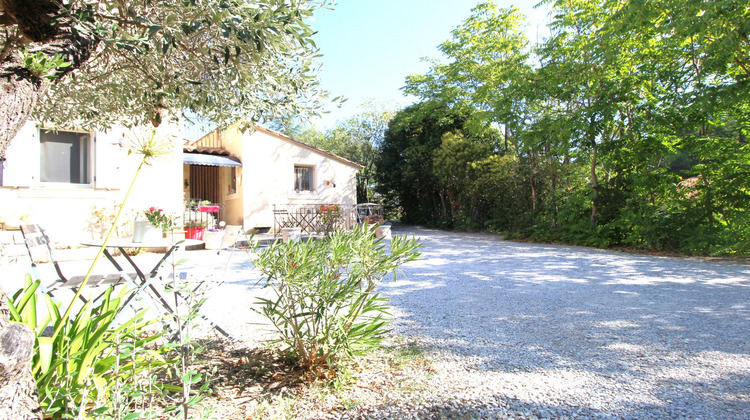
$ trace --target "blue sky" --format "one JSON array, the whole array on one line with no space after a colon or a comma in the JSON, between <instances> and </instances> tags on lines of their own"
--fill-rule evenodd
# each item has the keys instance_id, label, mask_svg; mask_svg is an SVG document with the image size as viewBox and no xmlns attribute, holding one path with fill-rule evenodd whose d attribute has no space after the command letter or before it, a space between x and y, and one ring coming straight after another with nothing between
<instances>
[{"instance_id":1,"label":"blue sky","mask_svg":"<svg viewBox=\"0 0 750 420\"><path fill-rule=\"evenodd\" d=\"M328 129L338 120L343 120L360 112L361 104L369 100L399 109L413 102L415 98L405 98L400 90L407 75L425 73L429 68L429 64L421 61L421 57L442 58L436 46L449 39L451 30L462 23L471 13L478 0L340 0L333 10L319 10L311 24L317 32L314 39L323 56L321 60L323 67L320 76L322 86L334 96L343 96L349 99L340 109L332 109L330 113L314 123L318 129ZM495 0L499 7L517 6L529 19L527 34L533 42L536 38L537 27L542 33L548 9L533 9L538 0L526 1Z\"/></svg>"}]
</instances>

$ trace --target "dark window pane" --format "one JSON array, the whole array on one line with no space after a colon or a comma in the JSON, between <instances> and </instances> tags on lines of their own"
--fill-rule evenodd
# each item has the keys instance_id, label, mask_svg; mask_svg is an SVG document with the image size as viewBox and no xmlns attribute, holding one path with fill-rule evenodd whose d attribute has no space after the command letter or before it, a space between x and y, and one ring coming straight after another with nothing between
<instances>
[{"instance_id":1,"label":"dark window pane","mask_svg":"<svg viewBox=\"0 0 750 420\"><path fill-rule=\"evenodd\" d=\"M89 171L89 135L85 133L59 131L55 132L44 130L40 134L41 156L41 172L40 176L42 182L54 182L80 184L90 184Z\"/></svg>"},{"instance_id":2,"label":"dark window pane","mask_svg":"<svg viewBox=\"0 0 750 420\"><path fill-rule=\"evenodd\" d=\"M312 191L313 179L313 168L306 166L298 166L296 164L294 168L295 172L295 183L294 187L295 191Z\"/></svg>"}]
</instances>

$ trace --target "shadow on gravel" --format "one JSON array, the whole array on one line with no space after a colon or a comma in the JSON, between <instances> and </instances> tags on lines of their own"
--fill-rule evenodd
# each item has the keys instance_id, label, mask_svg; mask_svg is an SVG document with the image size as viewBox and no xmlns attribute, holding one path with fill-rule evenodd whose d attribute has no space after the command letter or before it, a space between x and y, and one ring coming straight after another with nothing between
<instances>
[{"instance_id":1,"label":"shadow on gravel","mask_svg":"<svg viewBox=\"0 0 750 420\"><path fill-rule=\"evenodd\" d=\"M400 228L394 232L422 238L424 259L407 265L398 281L384 283L381 289L396 311L395 327L396 333L420 338L421 343L478 375L491 374L501 387L511 381L530 380L530 372L547 380L536 390L526 391L530 396L545 394L580 406L601 407L616 415L637 416L657 411L665 416L712 417L734 417L750 410L750 356L747 344L750 327L750 266L729 262L709 262L693 259L637 255L578 247L507 242L488 234L457 233L417 228ZM509 387L506 397L525 396Z\"/></svg>"}]
</instances>

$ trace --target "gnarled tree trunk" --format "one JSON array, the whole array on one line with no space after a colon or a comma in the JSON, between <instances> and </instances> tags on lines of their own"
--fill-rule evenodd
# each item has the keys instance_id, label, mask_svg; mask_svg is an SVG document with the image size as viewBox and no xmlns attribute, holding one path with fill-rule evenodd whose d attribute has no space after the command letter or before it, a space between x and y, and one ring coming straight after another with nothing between
<instances>
[{"instance_id":1,"label":"gnarled tree trunk","mask_svg":"<svg viewBox=\"0 0 750 420\"><path fill-rule=\"evenodd\" d=\"M5 295L0 289L0 420L19 420L42 419L42 413L38 400L37 385L32 375L31 364L34 345L34 333L26 326L22 324L9 322L8 309Z\"/></svg>"},{"instance_id":2,"label":"gnarled tree trunk","mask_svg":"<svg viewBox=\"0 0 750 420\"><path fill-rule=\"evenodd\" d=\"M74 29L72 19L60 13L60 2L53 0L0 0L0 27L12 27L18 30L19 38L8 37L0 52L0 111L0 161L4 160L7 148L12 140L30 116L35 106L49 84L24 66L22 50L27 48L30 53L41 52L51 57L59 54L70 66L57 69L56 78L60 78L83 65L96 49L99 41L91 31L82 31Z\"/></svg>"}]
</instances>

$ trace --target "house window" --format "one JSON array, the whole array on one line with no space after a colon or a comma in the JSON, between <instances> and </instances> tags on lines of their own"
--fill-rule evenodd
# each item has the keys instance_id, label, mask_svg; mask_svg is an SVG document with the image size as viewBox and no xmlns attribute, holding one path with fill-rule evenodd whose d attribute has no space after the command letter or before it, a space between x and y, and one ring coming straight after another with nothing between
<instances>
[{"instance_id":1,"label":"house window","mask_svg":"<svg viewBox=\"0 0 750 420\"><path fill-rule=\"evenodd\" d=\"M314 167L310 166L294 165L294 188L295 192L312 192L314 184Z\"/></svg>"},{"instance_id":2,"label":"house window","mask_svg":"<svg viewBox=\"0 0 750 420\"><path fill-rule=\"evenodd\" d=\"M229 185L229 189L228 193L233 194L237 192L237 168L235 167L230 167L230 175L229 173L230 180Z\"/></svg>"},{"instance_id":3,"label":"house window","mask_svg":"<svg viewBox=\"0 0 750 420\"><path fill-rule=\"evenodd\" d=\"M65 183L74 184L91 184L90 133L63 131L40 130L40 139L41 162L40 178L41 182Z\"/></svg>"}]
</instances>

